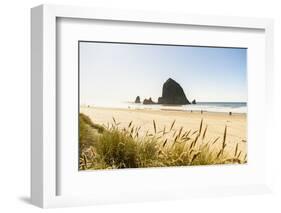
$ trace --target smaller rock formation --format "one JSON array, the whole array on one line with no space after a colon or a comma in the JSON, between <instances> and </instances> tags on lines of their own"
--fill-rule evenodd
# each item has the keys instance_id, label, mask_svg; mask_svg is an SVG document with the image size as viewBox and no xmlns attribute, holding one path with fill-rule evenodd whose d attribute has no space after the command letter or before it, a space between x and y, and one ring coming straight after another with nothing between
<instances>
[{"instance_id":1,"label":"smaller rock formation","mask_svg":"<svg viewBox=\"0 0 281 213\"><path fill-rule=\"evenodd\" d=\"M140 98L138 95L135 100L135 103L141 103Z\"/></svg>"},{"instance_id":2,"label":"smaller rock formation","mask_svg":"<svg viewBox=\"0 0 281 213\"><path fill-rule=\"evenodd\" d=\"M196 104L196 101L195 98L192 102L192 104Z\"/></svg>"},{"instance_id":3,"label":"smaller rock formation","mask_svg":"<svg viewBox=\"0 0 281 213\"><path fill-rule=\"evenodd\" d=\"M152 100L151 96L149 99L144 99L143 104L157 104Z\"/></svg>"}]
</instances>

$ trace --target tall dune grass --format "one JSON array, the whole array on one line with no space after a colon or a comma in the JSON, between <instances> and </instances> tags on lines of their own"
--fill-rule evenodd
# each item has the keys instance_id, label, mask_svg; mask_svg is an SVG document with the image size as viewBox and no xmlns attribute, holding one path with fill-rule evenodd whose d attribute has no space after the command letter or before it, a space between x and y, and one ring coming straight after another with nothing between
<instances>
[{"instance_id":1,"label":"tall dune grass","mask_svg":"<svg viewBox=\"0 0 281 213\"><path fill-rule=\"evenodd\" d=\"M120 126L114 117L111 125L101 126L93 123L88 116L80 113L80 130L79 134L80 160L79 170L102 169L133 168L179 166L208 165L234 163L247 163L247 155L239 150L239 145L237 144L233 154L225 150L227 144L227 126L225 126L223 135L212 140L205 140L208 133L208 125L204 123L203 118L197 130L184 130L182 126L178 129L175 129L176 120L173 121L169 127L164 126L163 130L159 128L156 121L152 120L153 131L147 131L146 134L140 134L141 126L135 126L132 120L125 128Z\"/></svg>"}]
</instances>

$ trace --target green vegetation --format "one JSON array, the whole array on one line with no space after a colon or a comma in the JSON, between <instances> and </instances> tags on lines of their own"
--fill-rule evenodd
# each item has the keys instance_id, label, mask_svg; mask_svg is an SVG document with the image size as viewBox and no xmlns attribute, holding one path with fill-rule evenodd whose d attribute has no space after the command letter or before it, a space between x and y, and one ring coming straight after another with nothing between
<instances>
[{"instance_id":1,"label":"green vegetation","mask_svg":"<svg viewBox=\"0 0 281 213\"><path fill-rule=\"evenodd\" d=\"M237 143L234 153L229 153L224 150L227 145L227 127L225 127L224 134L220 137L213 140L205 141L205 137L209 126L204 124L202 119L198 130L191 130L185 131L181 128L177 130L174 129L175 121L169 127L158 130L156 122L153 119L153 132L147 132L143 137L140 133L141 127L135 126L131 121L126 128L121 128L119 123L113 118L113 122L111 126L104 127L93 123L88 116L81 114L79 118L80 126L79 142L80 148L80 170L101 169L134 168L156 167L177 166L208 165L212 164L247 163L247 155L241 152ZM218 142L220 149L215 148Z\"/></svg>"}]
</instances>

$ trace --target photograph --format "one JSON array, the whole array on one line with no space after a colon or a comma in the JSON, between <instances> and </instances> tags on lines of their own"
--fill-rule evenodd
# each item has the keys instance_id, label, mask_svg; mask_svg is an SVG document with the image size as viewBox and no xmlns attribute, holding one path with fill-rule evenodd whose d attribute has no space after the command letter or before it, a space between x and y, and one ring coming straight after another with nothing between
<instances>
[{"instance_id":1,"label":"photograph","mask_svg":"<svg viewBox=\"0 0 281 213\"><path fill-rule=\"evenodd\" d=\"M170 167L214 165L221 166L232 164L247 164L247 48L185 45L169 44L125 43L101 41L78 41L78 82L79 86L78 99L79 116L78 123L79 137L78 141L79 155L78 171L93 170Z\"/></svg>"}]
</instances>

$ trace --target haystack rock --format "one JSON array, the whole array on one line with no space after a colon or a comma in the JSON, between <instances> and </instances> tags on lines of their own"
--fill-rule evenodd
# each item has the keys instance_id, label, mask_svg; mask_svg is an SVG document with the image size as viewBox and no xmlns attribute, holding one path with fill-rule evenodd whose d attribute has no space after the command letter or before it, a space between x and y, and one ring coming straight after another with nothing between
<instances>
[{"instance_id":1,"label":"haystack rock","mask_svg":"<svg viewBox=\"0 0 281 213\"><path fill-rule=\"evenodd\" d=\"M140 98L138 95L135 100L135 103L141 103Z\"/></svg>"},{"instance_id":2,"label":"haystack rock","mask_svg":"<svg viewBox=\"0 0 281 213\"><path fill-rule=\"evenodd\" d=\"M158 100L158 104L166 104L177 105L181 105L190 104L189 100L187 99L183 89L182 88L176 81L170 78L163 84L162 95L162 97L159 97Z\"/></svg>"},{"instance_id":3,"label":"haystack rock","mask_svg":"<svg viewBox=\"0 0 281 213\"><path fill-rule=\"evenodd\" d=\"M196 101L195 98L192 102L192 104L196 104Z\"/></svg>"},{"instance_id":4,"label":"haystack rock","mask_svg":"<svg viewBox=\"0 0 281 213\"><path fill-rule=\"evenodd\" d=\"M148 98L150 99L144 99L143 104L155 104L157 103L153 102L152 98Z\"/></svg>"}]
</instances>

